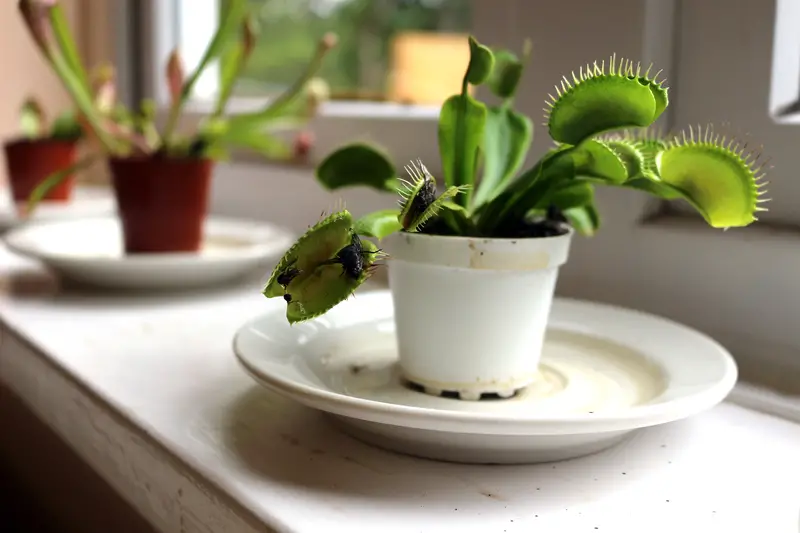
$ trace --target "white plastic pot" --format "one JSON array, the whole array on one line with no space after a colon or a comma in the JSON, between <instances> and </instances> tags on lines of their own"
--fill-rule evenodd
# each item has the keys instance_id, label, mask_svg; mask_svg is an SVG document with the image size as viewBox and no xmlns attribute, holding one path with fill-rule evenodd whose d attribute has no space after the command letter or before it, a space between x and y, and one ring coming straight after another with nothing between
<instances>
[{"instance_id":1,"label":"white plastic pot","mask_svg":"<svg viewBox=\"0 0 800 533\"><path fill-rule=\"evenodd\" d=\"M516 239L488 239L399 233L386 238L383 247L390 255L388 275L393 297L400 368L405 379L424 388L427 393L457 392L461 399L477 400L485 393L508 397L536 380L544 337L557 279L558 268L567 261L572 236L571 232L557 237Z\"/></svg>"}]
</instances>

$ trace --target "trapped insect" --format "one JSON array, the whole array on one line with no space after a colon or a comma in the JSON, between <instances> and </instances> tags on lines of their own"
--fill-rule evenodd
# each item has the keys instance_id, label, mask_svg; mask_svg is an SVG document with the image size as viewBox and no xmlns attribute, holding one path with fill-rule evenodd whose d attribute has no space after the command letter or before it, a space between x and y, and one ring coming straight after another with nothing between
<instances>
[{"instance_id":1,"label":"trapped insect","mask_svg":"<svg viewBox=\"0 0 800 533\"><path fill-rule=\"evenodd\" d=\"M364 270L364 256L370 254L377 254L381 252L380 249L373 251L365 251L358 235L353 232L350 243L337 252L336 257L323 264L342 264L343 274L354 280L358 280Z\"/></svg>"}]
</instances>

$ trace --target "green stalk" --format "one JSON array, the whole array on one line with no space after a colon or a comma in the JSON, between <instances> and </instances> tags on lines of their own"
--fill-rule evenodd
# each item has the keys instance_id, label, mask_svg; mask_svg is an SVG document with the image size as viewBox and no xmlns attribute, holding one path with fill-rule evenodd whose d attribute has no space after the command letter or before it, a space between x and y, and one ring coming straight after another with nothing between
<instances>
[{"instance_id":1,"label":"green stalk","mask_svg":"<svg viewBox=\"0 0 800 533\"><path fill-rule=\"evenodd\" d=\"M188 100L197 81L212 59L218 56L226 45L229 37L232 33L238 27L246 12L246 2L242 0L231 0L225 4L229 6L226 12L223 22L217 29L198 65L184 84L182 90L181 98L172 104L163 137L163 141L165 145L170 142L184 105Z\"/></svg>"},{"instance_id":2,"label":"green stalk","mask_svg":"<svg viewBox=\"0 0 800 533\"><path fill-rule=\"evenodd\" d=\"M73 174L90 166L96 161L96 156L90 155L66 168L60 170L50 175L36 187L28 198L27 207L27 212L28 216L32 214L36 207L45 196L68 177Z\"/></svg>"},{"instance_id":3,"label":"green stalk","mask_svg":"<svg viewBox=\"0 0 800 533\"><path fill-rule=\"evenodd\" d=\"M465 138L464 129L464 119L467 112L468 82L469 68L462 79L461 96L459 102L462 111L456 115L456 123L455 134L456 138L455 153L459 156L454 159L453 178L453 183L449 186L458 186L466 183L466 178L462 176L463 170L463 163ZM462 195L455 199L455 203L463 207L467 208L470 204L472 200L472 187Z\"/></svg>"},{"instance_id":4,"label":"green stalk","mask_svg":"<svg viewBox=\"0 0 800 533\"><path fill-rule=\"evenodd\" d=\"M246 126L248 127L278 115L282 109L293 101L301 92L310 79L314 76L321 66L323 59L327 53L335 44L335 37L331 35L327 35L320 41L315 54L300 77L290 87L274 100L263 110L258 112L243 114L236 116L231 119L231 124L232 128Z\"/></svg>"},{"instance_id":5,"label":"green stalk","mask_svg":"<svg viewBox=\"0 0 800 533\"><path fill-rule=\"evenodd\" d=\"M116 144L113 138L109 135L102 125L100 116L95 111L93 99L90 94L86 92L78 76L71 70L68 62L64 56L58 51L50 50L49 57L51 64L80 110L86 117L98 138L108 151L114 153L116 149Z\"/></svg>"},{"instance_id":6,"label":"green stalk","mask_svg":"<svg viewBox=\"0 0 800 533\"><path fill-rule=\"evenodd\" d=\"M82 63L78 52L76 43L72 37L67 21L60 4L56 4L49 9L50 21L54 30L54 34L61 51L70 67L75 73L85 90L90 91L90 87L85 67Z\"/></svg>"}]
</instances>

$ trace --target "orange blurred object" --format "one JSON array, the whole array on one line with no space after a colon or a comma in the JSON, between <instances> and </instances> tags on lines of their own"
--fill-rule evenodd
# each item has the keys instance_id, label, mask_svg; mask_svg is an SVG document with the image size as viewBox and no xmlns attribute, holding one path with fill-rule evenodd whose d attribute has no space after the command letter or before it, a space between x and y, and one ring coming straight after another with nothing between
<instances>
[{"instance_id":1,"label":"orange blurred object","mask_svg":"<svg viewBox=\"0 0 800 533\"><path fill-rule=\"evenodd\" d=\"M388 84L390 101L413 104L440 104L451 95L460 93L462 80L469 61L468 34L421 32L405 32L397 35L393 40L391 52L391 64Z\"/></svg>"}]
</instances>

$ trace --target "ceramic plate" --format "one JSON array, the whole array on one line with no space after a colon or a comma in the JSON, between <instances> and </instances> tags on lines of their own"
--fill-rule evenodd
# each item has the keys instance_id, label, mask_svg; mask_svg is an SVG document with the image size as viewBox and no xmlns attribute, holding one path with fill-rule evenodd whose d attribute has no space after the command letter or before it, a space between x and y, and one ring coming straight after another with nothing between
<instances>
[{"instance_id":1,"label":"ceramic plate","mask_svg":"<svg viewBox=\"0 0 800 533\"><path fill-rule=\"evenodd\" d=\"M10 190L0 195L0 232L25 223L76 218L80 216L100 216L114 214L116 207L113 197L105 191L89 187L78 187L75 191L73 200L67 203L42 201L29 219L23 219L18 216L17 209L10 196Z\"/></svg>"},{"instance_id":2,"label":"ceramic plate","mask_svg":"<svg viewBox=\"0 0 800 533\"><path fill-rule=\"evenodd\" d=\"M174 289L211 285L235 279L280 256L293 242L294 236L285 230L267 223L208 218L205 229L205 240L199 253L177 253L124 255L120 222L116 217L93 217L87 218L28 224L14 229L5 235L5 241L12 251L41 261L67 279L101 287L124 289L142 289L151 288Z\"/></svg>"},{"instance_id":3,"label":"ceramic plate","mask_svg":"<svg viewBox=\"0 0 800 533\"><path fill-rule=\"evenodd\" d=\"M576 457L604 449L625 437L631 431L684 418L709 408L723 400L735 383L738 374L733 359L723 347L703 334L666 319L621 308L573 300L555 299L548 328L538 382L511 399L470 401L430 396L406 386L398 375L391 293L383 290L357 295L316 320L289 326L281 308L245 324L234 337L234 351L240 363L258 381L281 394L333 416L345 431L360 439L385 448L429 458L461 462L494 463L542 462ZM442 335L457 335L457 324L442 322Z\"/></svg>"}]
</instances>

